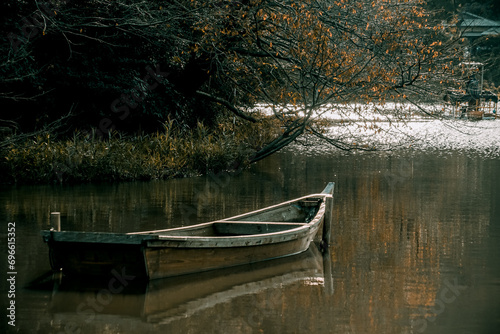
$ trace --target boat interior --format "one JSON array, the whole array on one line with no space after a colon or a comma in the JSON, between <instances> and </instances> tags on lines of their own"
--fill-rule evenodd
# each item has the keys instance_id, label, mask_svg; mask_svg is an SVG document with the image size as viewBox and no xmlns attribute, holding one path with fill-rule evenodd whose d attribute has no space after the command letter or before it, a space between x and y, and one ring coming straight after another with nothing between
<instances>
[{"instance_id":1,"label":"boat interior","mask_svg":"<svg viewBox=\"0 0 500 334\"><path fill-rule=\"evenodd\" d=\"M317 212L321 203L321 198L308 199L291 203L278 207L260 210L231 218L191 226L162 230L133 233L130 234L153 234L161 236L187 236L210 237L216 237L265 234L285 231L305 225L313 219Z\"/></svg>"},{"instance_id":2,"label":"boat interior","mask_svg":"<svg viewBox=\"0 0 500 334\"><path fill-rule=\"evenodd\" d=\"M209 223L186 228L170 230L169 231L159 232L158 235L162 236L189 236L212 237L216 237L246 235L254 235L280 232L299 227L304 225L307 223L285 223L271 222L233 221L216 221Z\"/></svg>"}]
</instances>

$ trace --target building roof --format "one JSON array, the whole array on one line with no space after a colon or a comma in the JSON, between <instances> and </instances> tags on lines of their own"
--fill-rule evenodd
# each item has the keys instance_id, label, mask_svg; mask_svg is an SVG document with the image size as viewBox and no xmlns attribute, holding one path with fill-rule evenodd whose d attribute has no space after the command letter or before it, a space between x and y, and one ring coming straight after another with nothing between
<instances>
[{"instance_id":1,"label":"building roof","mask_svg":"<svg viewBox=\"0 0 500 334\"><path fill-rule=\"evenodd\" d=\"M479 32L470 32L466 31L461 35L464 37L475 37L492 36L500 34L500 28L493 29L493 28L485 31Z\"/></svg>"},{"instance_id":2,"label":"building roof","mask_svg":"<svg viewBox=\"0 0 500 334\"><path fill-rule=\"evenodd\" d=\"M487 19L483 17L467 12L462 12L462 19L459 21L458 26L463 32L463 37L474 38L496 35L500 34L500 22Z\"/></svg>"},{"instance_id":3,"label":"building roof","mask_svg":"<svg viewBox=\"0 0 500 334\"><path fill-rule=\"evenodd\" d=\"M466 12L462 13L462 20L457 24L461 27L473 27L494 28L500 28L500 22L491 20L485 18L471 13Z\"/></svg>"}]
</instances>

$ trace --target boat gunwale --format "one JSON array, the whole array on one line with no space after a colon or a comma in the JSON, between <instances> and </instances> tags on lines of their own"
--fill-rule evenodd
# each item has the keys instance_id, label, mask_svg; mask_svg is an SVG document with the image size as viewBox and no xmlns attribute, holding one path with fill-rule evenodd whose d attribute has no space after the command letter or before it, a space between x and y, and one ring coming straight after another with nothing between
<instances>
[{"instance_id":1,"label":"boat gunwale","mask_svg":"<svg viewBox=\"0 0 500 334\"><path fill-rule=\"evenodd\" d=\"M315 235L317 226L318 229L326 210L325 202L324 200L319 204L319 208L314 217L309 223L300 224L299 226L281 231L256 234L225 236L184 236L158 235L157 239L146 240L147 248L165 247L188 248L241 247L258 246L293 241L298 239L307 237L314 230ZM245 214L225 219L202 224L172 229L167 231L186 229L193 226L208 225L218 222L223 223L231 223L231 219L239 218L256 213L258 211L263 211L281 206L287 205L305 198L317 197L319 196L305 196L300 198L282 203ZM248 222L248 224L273 224L273 222ZM328 194L320 194L324 197L328 197ZM274 222L277 224L285 224L282 222ZM240 223L245 225L245 222Z\"/></svg>"},{"instance_id":2,"label":"boat gunwale","mask_svg":"<svg viewBox=\"0 0 500 334\"><path fill-rule=\"evenodd\" d=\"M227 247L264 245L270 243L285 242L306 236L312 227L319 224L325 213L325 198L333 197L331 194L325 193L307 195L246 213L214 221L192 225L159 230L125 233L103 232L68 231L62 231L46 230L41 232L46 242L90 243L113 244L145 244L149 247L192 247L196 248L205 247L224 247L218 243L233 243ZM258 224L273 224L275 225L298 224L297 227L275 232L243 235L223 236L186 236L160 235L163 233L193 230L200 228L207 227L217 223ZM318 203L319 208L315 215L308 223L286 222L287 221L277 222L236 221L233 219L238 219L257 214L268 212L309 198L315 198L322 199L321 203ZM72 239L68 236L74 236ZM192 244L188 245L191 240Z\"/></svg>"},{"instance_id":3,"label":"boat gunwale","mask_svg":"<svg viewBox=\"0 0 500 334\"><path fill-rule=\"evenodd\" d=\"M215 223L230 223L232 222L254 224L293 224L298 222L288 222L284 221L278 222L256 221L240 221L242 220L235 221L234 219L242 218L256 214L264 213L296 202L310 198L321 197L323 201L317 205L320 207L325 204L324 198L332 198L332 194L322 193L312 194L304 196L283 202L263 208L242 214L222 219L198 224L191 225L158 230L134 232L125 233L128 235L159 235L159 233L164 233L195 229L211 225ZM301 227L310 225L317 217L320 211L319 209L314 218L308 223L300 223ZM190 236L178 236L181 237L198 238L202 238L204 237ZM215 236L211 238L224 238ZM286 231L280 231L279 234ZM256 234L261 236L264 234Z\"/></svg>"}]
</instances>

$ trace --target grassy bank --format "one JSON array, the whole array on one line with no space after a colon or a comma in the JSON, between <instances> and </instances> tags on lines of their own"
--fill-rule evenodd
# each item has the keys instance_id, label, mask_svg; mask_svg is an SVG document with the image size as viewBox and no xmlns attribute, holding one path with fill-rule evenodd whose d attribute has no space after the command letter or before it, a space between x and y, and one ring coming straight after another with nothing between
<instances>
[{"instance_id":1,"label":"grassy bank","mask_svg":"<svg viewBox=\"0 0 500 334\"><path fill-rule=\"evenodd\" d=\"M73 183L163 179L196 175L234 169L245 165L254 152L276 135L267 121L251 124L235 124L229 121L224 123L220 123L216 129L210 129L199 123L194 129L179 129L171 122L165 125L165 130L161 133L130 137L122 136L118 133L113 133L103 140L94 133L84 133L76 132L70 139L56 139L50 134L45 134L11 144L4 148L2 153L4 157L0 163L1 183Z\"/></svg>"}]
</instances>

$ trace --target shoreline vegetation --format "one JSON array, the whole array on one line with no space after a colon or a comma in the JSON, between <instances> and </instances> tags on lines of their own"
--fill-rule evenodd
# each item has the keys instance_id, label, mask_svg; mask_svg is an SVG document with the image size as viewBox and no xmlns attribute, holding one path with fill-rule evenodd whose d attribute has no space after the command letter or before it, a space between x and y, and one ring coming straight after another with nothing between
<instances>
[{"instance_id":1,"label":"shoreline vegetation","mask_svg":"<svg viewBox=\"0 0 500 334\"><path fill-rule=\"evenodd\" d=\"M3 158L0 164L0 184L66 184L164 179L193 176L235 170L248 165L253 154L279 134L274 119L266 118L257 123L242 122L234 119L227 119L211 128L200 122L192 129L178 127L172 120L164 124L164 131L142 135L124 135L115 131L109 133L107 138L102 138L95 132L75 131L70 138L58 138L49 132L4 145L1 151Z\"/></svg>"},{"instance_id":2,"label":"shoreline vegetation","mask_svg":"<svg viewBox=\"0 0 500 334\"><path fill-rule=\"evenodd\" d=\"M389 114L383 106L409 103L429 117L435 114L423 109L427 103L442 103L443 94L450 89L477 92L478 66L468 61L496 64L495 40L465 41L455 6L442 8L446 14L438 15L438 3L431 6L421 0L389 1L301 1L284 4L279 1L185 1L163 2L134 0L118 2L99 0L88 2L57 1L45 6L31 1L8 0L0 4L5 17L2 22L6 37L0 43L4 56L0 78L0 98L2 109L0 124L0 184L64 184L164 179L236 170L267 157L295 142L308 145L309 136L342 150L374 150L363 144L367 131L379 132L384 129L375 123L384 118L389 124L405 122L413 110L400 108ZM330 106L335 106L341 118L340 123L328 118ZM343 106L352 102L372 104L343 111ZM476 10L491 12L490 0L484 0ZM345 131L325 130L331 124L340 125Z\"/></svg>"}]
</instances>

